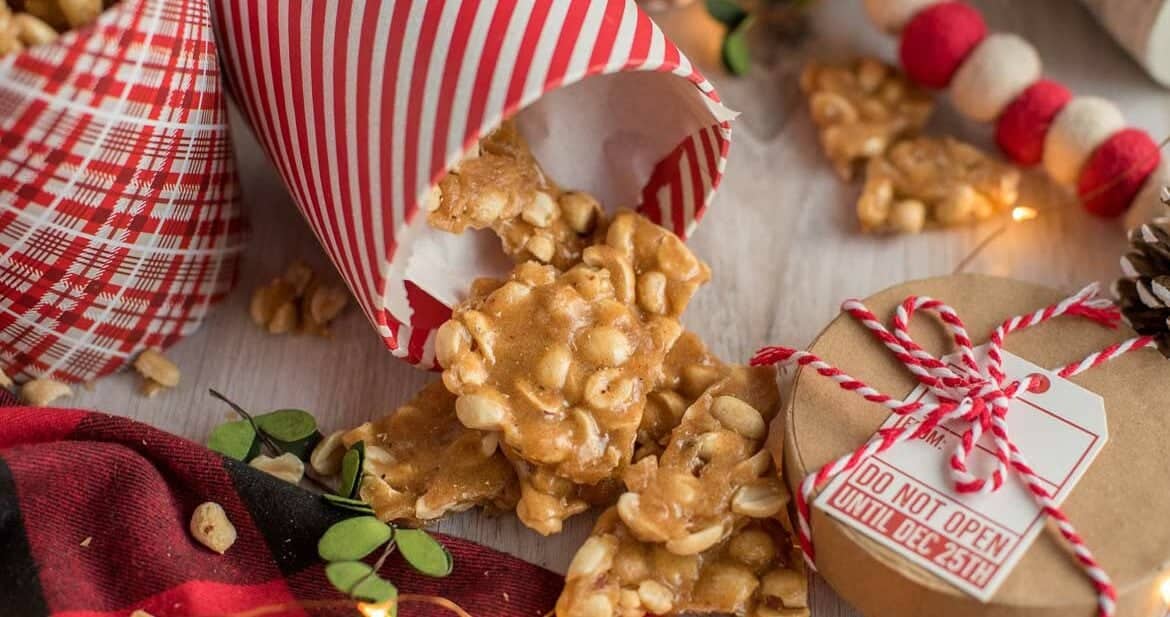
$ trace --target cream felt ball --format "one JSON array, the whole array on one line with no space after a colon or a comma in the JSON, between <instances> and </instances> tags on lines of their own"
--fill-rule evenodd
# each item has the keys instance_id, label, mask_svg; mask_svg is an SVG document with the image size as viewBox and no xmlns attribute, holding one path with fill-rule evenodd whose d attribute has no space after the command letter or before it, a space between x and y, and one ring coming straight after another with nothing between
<instances>
[{"instance_id":1,"label":"cream felt ball","mask_svg":"<svg viewBox=\"0 0 1170 617\"><path fill-rule=\"evenodd\" d=\"M1021 37L1013 34L991 34L980 43L961 65L952 79L950 93L953 104L959 112L976 121L989 122L994 121L1008 104L1040 78L1042 67L1040 57L1033 46Z\"/></svg>"},{"instance_id":2,"label":"cream felt ball","mask_svg":"<svg viewBox=\"0 0 1170 617\"><path fill-rule=\"evenodd\" d=\"M1059 185L1072 186L1077 182L1083 165L1093 151L1115 133L1124 128L1125 122L1121 112L1111 101L1097 97L1075 97L1057 115L1046 136L1043 157L1043 164L1048 173Z\"/></svg>"},{"instance_id":3,"label":"cream felt ball","mask_svg":"<svg viewBox=\"0 0 1170 617\"><path fill-rule=\"evenodd\" d=\"M912 18L920 11L942 0L864 0L865 7L872 23L881 29L892 34L898 34Z\"/></svg>"}]
</instances>

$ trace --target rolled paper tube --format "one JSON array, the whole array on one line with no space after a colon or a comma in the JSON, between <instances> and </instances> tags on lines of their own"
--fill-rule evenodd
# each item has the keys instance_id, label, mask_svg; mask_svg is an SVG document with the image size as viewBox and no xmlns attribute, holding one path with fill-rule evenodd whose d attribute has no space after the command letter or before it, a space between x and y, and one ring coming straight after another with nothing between
<instances>
[{"instance_id":1,"label":"rolled paper tube","mask_svg":"<svg viewBox=\"0 0 1170 617\"><path fill-rule=\"evenodd\" d=\"M974 120L981 122L993 122L1009 104L1040 78L1042 67L1040 57L1032 45L1017 35L995 33L985 38L975 49L957 71L952 81L950 93L953 104L959 112Z\"/></svg>"},{"instance_id":2,"label":"rolled paper tube","mask_svg":"<svg viewBox=\"0 0 1170 617\"><path fill-rule=\"evenodd\" d=\"M217 47L204 0L129 0L114 4L89 25L0 60L0 305L0 369L18 381L44 377L71 383L91 381L118 370L146 348L166 348L197 330L214 305L225 299L234 285L245 234Z\"/></svg>"},{"instance_id":3,"label":"rolled paper tube","mask_svg":"<svg viewBox=\"0 0 1170 617\"><path fill-rule=\"evenodd\" d=\"M903 69L912 80L926 87L940 89L947 87L963 62L987 35L987 27L980 13L963 2L950 1L936 4L919 12L907 25L902 33L899 54Z\"/></svg>"}]
</instances>

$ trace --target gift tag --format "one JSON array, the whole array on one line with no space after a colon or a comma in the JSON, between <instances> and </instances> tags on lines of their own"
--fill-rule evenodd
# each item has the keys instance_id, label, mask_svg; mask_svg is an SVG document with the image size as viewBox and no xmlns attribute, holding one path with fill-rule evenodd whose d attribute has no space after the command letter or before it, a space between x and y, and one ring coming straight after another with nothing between
<instances>
[{"instance_id":1,"label":"gift tag","mask_svg":"<svg viewBox=\"0 0 1170 617\"><path fill-rule=\"evenodd\" d=\"M965 495L954 490L948 461L958 446L964 429L960 422L942 425L923 437L899 444L885 452L866 459L856 468L835 478L814 503L827 513L986 603L1045 526L1045 519L1028 488L1012 473L999 491L985 495ZM1062 503L1105 444L1109 432L1102 397L1006 351L1002 365L1010 379L1020 379L1026 388L1011 402L1007 418L1011 438L1058 504ZM984 436L968 460L969 469L984 478L995 467L994 446L989 434ZM881 428L918 424L925 414L902 417L891 415ZM919 386L905 400L936 400L925 387ZM958 361L958 353L942 359L953 364ZM985 346L976 350L977 356L984 355Z\"/></svg>"}]
</instances>

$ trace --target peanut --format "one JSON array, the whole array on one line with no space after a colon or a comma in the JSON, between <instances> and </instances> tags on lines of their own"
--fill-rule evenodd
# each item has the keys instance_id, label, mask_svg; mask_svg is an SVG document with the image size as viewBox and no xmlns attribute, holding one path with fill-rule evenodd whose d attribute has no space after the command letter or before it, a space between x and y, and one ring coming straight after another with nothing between
<instances>
[{"instance_id":1,"label":"peanut","mask_svg":"<svg viewBox=\"0 0 1170 617\"><path fill-rule=\"evenodd\" d=\"M237 532L220 504L213 502L204 502L195 508L190 519L189 529L195 539L209 549L222 555L234 544L237 538Z\"/></svg>"},{"instance_id":2,"label":"peanut","mask_svg":"<svg viewBox=\"0 0 1170 617\"><path fill-rule=\"evenodd\" d=\"M32 406L46 406L60 398L72 396L73 392L68 385L48 378L39 378L26 382L21 389L21 397Z\"/></svg>"}]
</instances>

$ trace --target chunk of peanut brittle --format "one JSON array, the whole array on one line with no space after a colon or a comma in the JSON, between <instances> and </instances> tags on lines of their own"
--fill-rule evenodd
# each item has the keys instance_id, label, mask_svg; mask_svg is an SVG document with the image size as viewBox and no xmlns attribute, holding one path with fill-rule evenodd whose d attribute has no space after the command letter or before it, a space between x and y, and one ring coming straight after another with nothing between
<instances>
[{"instance_id":1,"label":"chunk of peanut brittle","mask_svg":"<svg viewBox=\"0 0 1170 617\"><path fill-rule=\"evenodd\" d=\"M812 118L819 128L822 147L838 173L845 179L852 178L856 163L880 154L899 139L917 133L929 118L933 105L930 94L912 84L893 68L875 59L863 58L851 63L842 65L825 65L814 62L807 66L801 76L801 87L808 99Z\"/></svg>"},{"instance_id":2,"label":"chunk of peanut brittle","mask_svg":"<svg viewBox=\"0 0 1170 617\"><path fill-rule=\"evenodd\" d=\"M592 534L577 552L567 571L565 587L556 605L556 617L640 617L647 614L668 615L711 613L741 615L753 617L808 617L807 580L803 565L788 535L776 521L768 519L741 519L732 536L696 554L678 555L661 544L640 541L621 520L614 508L601 516Z\"/></svg>"},{"instance_id":3,"label":"chunk of peanut brittle","mask_svg":"<svg viewBox=\"0 0 1170 617\"><path fill-rule=\"evenodd\" d=\"M766 422L777 412L778 395L772 371L733 367L689 407L681 423L672 433L668 447L660 457L650 457L626 470L625 478L630 490L603 516L568 568L565 588L556 606L557 617L592 617L723 613L761 617L807 617L807 580L787 530L787 494L776 473L769 453L762 446Z\"/></svg>"},{"instance_id":4,"label":"chunk of peanut brittle","mask_svg":"<svg viewBox=\"0 0 1170 617\"><path fill-rule=\"evenodd\" d=\"M700 286L711 279L710 268L693 254L678 236L637 213L628 210L617 213L606 229L603 244L587 248L583 254L584 263L609 270L616 297L619 301L634 304L643 314L679 318Z\"/></svg>"},{"instance_id":5,"label":"chunk of peanut brittle","mask_svg":"<svg viewBox=\"0 0 1170 617\"><path fill-rule=\"evenodd\" d=\"M698 553L725 539L742 518L763 518L783 516L789 499L786 489L775 473L771 455L763 446L768 422L775 416L779 399L773 371L735 366L728 376L715 383L687 409L680 424L672 431L666 449L660 456L644 458L626 469L622 475L628 490L617 500L617 511L623 522L635 536L644 541L664 543L668 550L682 555Z\"/></svg>"},{"instance_id":6,"label":"chunk of peanut brittle","mask_svg":"<svg viewBox=\"0 0 1170 617\"><path fill-rule=\"evenodd\" d=\"M705 390L717 381L727 376L731 368L712 354L697 335L689 331L683 333L668 354L663 366L663 378L655 389L648 395L646 407L638 431L635 462L649 455L657 455L661 453L671 433L682 420L684 413Z\"/></svg>"},{"instance_id":7,"label":"chunk of peanut brittle","mask_svg":"<svg viewBox=\"0 0 1170 617\"><path fill-rule=\"evenodd\" d=\"M439 190L426 205L429 211L428 222L436 228L460 234L467 228L484 229L499 221L516 217L536 192L550 188L522 137L510 121L480 140L470 153L441 179L438 186Z\"/></svg>"},{"instance_id":8,"label":"chunk of peanut brittle","mask_svg":"<svg viewBox=\"0 0 1170 617\"><path fill-rule=\"evenodd\" d=\"M537 494L565 496L565 485L591 485L612 477L616 469L630 460L647 393L659 379L663 358L682 330L676 318L642 315L630 305L617 299L611 269L583 263L562 274L551 267L530 262L519 266L502 286L478 285L487 294L473 297L456 307L452 318L436 332L436 350L447 388L458 396L456 408L459 419L468 427L500 433L506 455L515 462L521 475L522 495L518 511L528 524L527 511L549 512L549 503L535 503ZM617 255L609 266L630 271L630 263ZM560 522L545 521L542 530L555 531ZM585 506L564 505L566 516Z\"/></svg>"},{"instance_id":9,"label":"chunk of peanut brittle","mask_svg":"<svg viewBox=\"0 0 1170 617\"><path fill-rule=\"evenodd\" d=\"M421 522L476 506L502 511L511 510L517 501L519 493L515 472L500 452L496 435L464 427L456 417L455 406L456 397L448 392L440 381L424 387L413 400L385 417L353 429L341 437L346 448L358 441L365 441L366 473L360 488L361 497L371 504L379 518L385 521Z\"/></svg>"},{"instance_id":10,"label":"chunk of peanut brittle","mask_svg":"<svg viewBox=\"0 0 1170 617\"><path fill-rule=\"evenodd\" d=\"M427 201L428 222L437 229L458 233L468 228L479 229L492 228L502 240L504 251L519 262L534 260L566 269L578 262L602 216L602 209L595 199L585 193L564 191L546 176L513 123L508 121L482 139L470 155L458 164L444 177Z\"/></svg>"},{"instance_id":11,"label":"chunk of peanut brittle","mask_svg":"<svg viewBox=\"0 0 1170 617\"><path fill-rule=\"evenodd\" d=\"M1017 201L1020 178L1019 170L984 153L975 147L948 137L940 139L919 137L898 143L883 156L871 159L867 165L865 186L857 204L858 217L864 231L889 232L916 232L928 225L953 226L984 220L1011 207Z\"/></svg>"}]
</instances>

